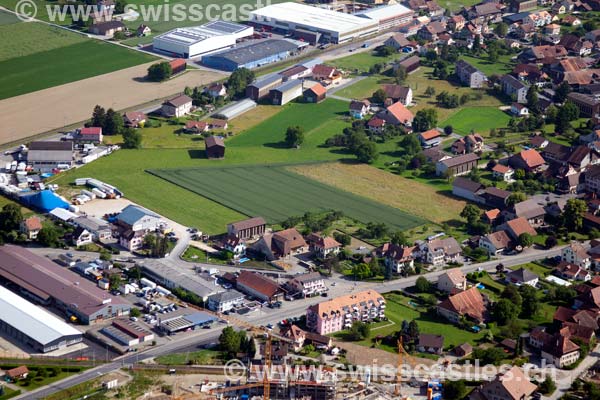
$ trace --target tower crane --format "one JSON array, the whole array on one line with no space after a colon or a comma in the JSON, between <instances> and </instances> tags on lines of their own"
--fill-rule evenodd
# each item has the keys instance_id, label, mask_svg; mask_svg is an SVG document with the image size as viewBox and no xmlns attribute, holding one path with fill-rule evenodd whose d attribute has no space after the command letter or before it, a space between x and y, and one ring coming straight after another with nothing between
<instances>
[{"instance_id":1,"label":"tower crane","mask_svg":"<svg viewBox=\"0 0 600 400\"><path fill-rule=\"evenodd\" d=\"M395 396L402 398L402 387L401 389L403 379L402 376L402 367L404 363L404 359L406 358L411 366L414 368L416 363L414 359L405 349L403 345L403 336L401 335L397 342L398 350L398 363L396 373L396 384L394 392Z\"/></svg>"}]
</instances>

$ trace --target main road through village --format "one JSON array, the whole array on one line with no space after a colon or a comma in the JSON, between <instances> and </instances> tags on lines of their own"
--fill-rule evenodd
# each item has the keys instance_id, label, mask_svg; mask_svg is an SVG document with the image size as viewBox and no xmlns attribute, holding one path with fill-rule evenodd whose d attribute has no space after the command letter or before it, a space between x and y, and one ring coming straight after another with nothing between
<instances>
[{"instance_id":1,"label":"main road through village","mask_svg":"<svg viewBox=\"0 0 600 400\"><path fill-rule=\"evenodd\" d=\"M189 335L177 336L167 343L138 353L121 356L113 361L85 371L42 388L25 393L15 398L31 400L43 398L57 392L135 363L165 354L175 353L194 346L216 341L224 326L208 330L198 330ZM414 285L418 276L423 276L434 283L444 270L383 282L355 282L338 275L328 279L329 287L329 298L368 289L372 289L382 293L404 289ZM274 324L283 319L303 315L308 306L324 301L322 297L285 302L281 309L263 309L243 318L248 322L259 325ZM479 270L494 271L500 261L505 267L509 267L548 257L553 257L561 254L562 246L550 250L528 249L518 255L504 256L492 261L466 265L461 268L464 274ZM194 275L194 270L189 263L180 259L179 255L187 240L182 238L181 244L171 256L161 260L153 260L145 259L144 262L158 262L170 268L176 268L180 273L183 269ZM559 385L559 389L565 390L571 384L566 384L598 360L598 352L593 352L575 371L570 371L563 385ZM53 257L63 251L53 249L33 249L38 253ZM96 256L89 253L77 252L77 256L85 257ZM215 268L213 264L193 263L197 266ZM238 268L226 266L218 266L219 269L233 270ZM330 286L334 281L336 286Z\"/></svg>"}]
</instances>

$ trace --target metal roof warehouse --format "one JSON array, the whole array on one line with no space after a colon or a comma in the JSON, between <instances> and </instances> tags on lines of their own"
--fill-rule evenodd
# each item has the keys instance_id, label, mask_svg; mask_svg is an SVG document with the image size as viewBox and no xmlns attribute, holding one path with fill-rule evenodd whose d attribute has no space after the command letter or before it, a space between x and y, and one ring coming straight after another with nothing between
<instances>
[{"instance_id":1,"label":"metal roof warehouse","mask_svg":"<svg viewBox=\"0 0 600 400\"><path fill-rule=\"evenodd\" d=\"M32 347L37 351L45 353L51 351L64 348L68 346L82 341L83 333L39 307L33 304L7 289L0 286L0 331L7 333L14 338Z\"/></svg>"},{"instance_id":2,"label":"metal roof warehouse","mask_svg":"<svg viewBox=\"0 0 600 400\"><path fill-rule=\"evenodd\" d=\"M209 324L216 320L217 318L205 312L195 312L195 313L179 316L169 319L161 321L161 328L170 334L176 332L186 330L197 326L201 326Z\"/></svg>"},{"instance_id":3,"label":"metal roof warehouse","mask_svg":"<svg viewBox=\"0 0 600 400\"><path fill-rule=\"evenodd\" d=\"M48 305L52 305L64 312L73 320L78 320L84 324L89 324L98 320L103 320L122 315L128 315L131 305L119 298L111 295L105 291L100 289L90 281L83 279L77 274L61 267L48 259L37 255L24 248L12 245L5 245L0 248L0 279L3 283L19 289L22 294L38 302Z\"/></svg>"},{"instance_id":4,"label":"metal roof warehouse","mask_svg":"<svg viewBox=\"0 0 600 400\"><path fill-rule=\"evenodd\" d=\"M323 41L327 41L335 43L343 43L361 37L376 33L379 27L378 21L353 15L317 7L291 2L286 2L267 6L254 11L250 15L250 22L254 24L271 26L273 28L289 31L302 30L321 33Z\"/></svg>"},{"instance_id":5,"label":"metal roof warehouse","mask_svg":"<svg viewBox=\"0 0 600 400\"><path fill-rule=\"evenodd\" d=\"M250 69L285 59L297 51L301 47L307 45L306 43L296 42L292 40L282 39L270 39L245 46L237 47L202 57L202 63L208 67L231 71L242 67Z\"/></svg>"}]
</instances>

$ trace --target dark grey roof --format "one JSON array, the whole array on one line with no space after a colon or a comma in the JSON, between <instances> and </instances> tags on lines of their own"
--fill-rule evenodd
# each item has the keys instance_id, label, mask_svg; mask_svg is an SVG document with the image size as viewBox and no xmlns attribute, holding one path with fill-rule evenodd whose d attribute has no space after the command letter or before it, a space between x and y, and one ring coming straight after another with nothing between
<instances>
[{"instance_id":1,"label":"dark grey roof","mask_svg":"<svg viewBox=\"0 0 600 400\"><path fill-rule=\"evenodd\" d=\"M250 86L255 87L259 89L270 86L274 85L282 81L282 76L278 74L271 74L273 75L268 75L256 80L256 81L249 85Z\"/></svg>"},{"instance_id":2,"label":"dark grey roof","mask_svg":"<svg viewBox=\"0 0 600 400\"><path fill-rule=\"evenodd\" d=\"M516 90L518 90L526 87L526 85L511 75L507 74L502 77L500 81L504 85L508 85L512 87Z\"/></svg>"},{"instance_id":3,"label":"dark grey roof","mask_svg":"<svg viewBox=\"0 0 600 400\"><path fill-rule=\"evenodd\" d=\"M463 164L469 162L476 161L480 159L478 155L474 153L470 153L462 155L461 155L448 159L441 161L439 161L448 167L452 167Z\"/></svg>"},{"instance_id":4,"label":"dark grey roof","mask_svg":"<svg viewBox=\"0 0 600 400\"><path fill-rule=\"evenodd\" d=\"M242 298L244 298L244 295L236 290L232 289L227 291L214 294L208 297L208 299L220 303L234 300Z\"/></svg>"},{"instance_id":5,"label":"dark grey roof","mask_svg":"<svg viewBox=\"0 0 600 400\"><path fill-rule=\"evenodd\" d=\"M222 137L218 136L210 136L205 138L205 144L207 148L218 146L219 147L225 147L224 141Z\"/></svg>"},{"instance_id":6,"label":"dark grey roof","mask_svg":"<svg viewBox=\"0 0 600 400\"><path fill-rule=\"evenodd\" d=\"M474 193L476 192L483 187L480 183L475 182L469 179L461 177L457 177L453 182L453 187L455 187L467 190Z\"/></svg>"},{"instance_id":7,"label":"dark grey roof","mask_svg":"<svg viewBox=\"0 0 600 400\"><path fill-rule=\"evenodd\" d=\"M73 151L73 145L72 141L37 141L30 143L29 150L39 150L60 151Z\"/></svg>"},{"instance_id":8,"label":"dark grey roof","mask_svg":"<svg viewBox=\"0 0 600 400\"><path fill-rule=\"evenodd\" d=\"M519 269L512 272L507 275L507 279L512 280L519 282L526 282L539 278L539 276L528 270L524 268L519 268Z\"/></svg>"},{"instance_id":9,"label":"dark grey roof","mask_svg":"<svg viewBox=\"0 0 600 400\"><path fill-rule=\"evenodd\" d=\"M298 45L287 40L272 39L242 47L237 47L207 56L205 58L219 58L227 60L240 65L258 61L277 54L294 51L298 49Z\"/></svg>"},{"instance_id":10,"label":"dark grey roof","mask_svg":"<svg viewBox=\"0 0 600 400\"><path fill-rule=\"evenodd\" d=\"M467 62L463 60L458 60L456 63L456 69L459 69L464 70L471 74L478 72L479 72L479 70Z\"/></svg>"},{"instance_id":11,"label":"dark grey roof","mask_svg":"<svg viewBox=\"0 0 600 400\"><path fill-rule=\"evenodd\" d=\"M286 92L295 89L299 86L301 87L303 83L299 80L290 80L270 90L273 90L271 91Z\"/></svg>"}]
</instances>

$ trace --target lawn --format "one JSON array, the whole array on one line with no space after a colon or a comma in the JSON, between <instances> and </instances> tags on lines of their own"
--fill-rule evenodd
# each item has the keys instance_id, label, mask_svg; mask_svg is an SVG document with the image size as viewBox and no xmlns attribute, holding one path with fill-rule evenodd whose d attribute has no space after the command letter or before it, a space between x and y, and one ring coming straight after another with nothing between
<instances>
[{"instance_id":1,"label":"lawn","mask_svg":"<svg viewBox=\"0 0 600 400\"><path fill-rule=\"evenodd\" d=\"M0 99L11 97L63 84L111 72L155 60L154 57L111 44L85 38L75 33L68 33L57 28L36 23L1 25L0 31L4 36L4 40L0 40Z\"/></svg>"},{"instance_id":2,"label":"lawn","mask_svg":"<svg viewBox=\"0 0 600 400\"><path fill-rule=\"evenodd\" d=\"M495 107L467 107L462 109L438 125L442 126L451 125L454 129L455 133L466 135L474 131L484 136L489 136L489 133L492 128L506 128L511 116Z\"/></svg>"},{"instance_id":3,"label":"lawn","mask_svg":"<svg viewBox=\"0 0 600 400\"><path fill-rule=\"evenodd\" d=\"M399 53L384 57L375 55L372 51L365 51L364 52L356 53L345 57L330 61L327 63L343 70L358 72L368 72L372 66L378 63L386 63L394 61L406 56Z\"/></svg>"},{"instance_id":4,"label":"lawn","mask_svg":"<svg viewBox=\"0 0 600 400\"><path fill-rule=\"evenodd\" d=\"M4 11L0 11L0 26L18 23L20 20L13 14Z\"/></svg>"},{"instance_id":5,"label":"lawn","mask_svg":"<svg viewBox=\"0 0 600 400\"><path fill-rule=\"evenodd\" d=\"M400 210L387 206L364 197L355 195L288 171L284 168L271 166L246 166L242 167L232 167L149 171L164 179L248 216L263 216L271 223L281 222L293 215L301 215L308 211L316 212L331 210L341 210L346 215L364 223L373 222L381 222L400 230L408 229L423 224L425 220Z\"/></svg>"},{"instance_id":6,"label":"lawn","mask_svg":"<svg viewBox=\"0 0 600 400\"><path fill-rule=\"evenodd\" d=\"M472 332L461 329L447 322L436 315L429 314L421 307L416 307L409 303L410 299L402 295L395 293L384 294L386 301L386 315L389 321L380 322L372 325L369 338L357 343L365 346L370 347L372 343L372 338L379 336L385 337L401 329L402 321L405 320L410 321L415 319L418 324L420 333L441 334L444 336L444 348L449 348L467 342L473 345L484 336L483 332L476 334ZM397 352L397 348L382 345L381 348L392 352ZM333 335L342 338L345 336L343 331Z\"/></svg>"},{"instance_id":7,"label":"lawn","mask_svg":"<svg viewBox=\"0 0 600 400\"><path fill-rule=\"evenodd\" d=\"M523 264L510 267L511 270L516 270L522 268L524 268L532 272L540 277L540 279L541 279L551 274L552 270L553 269L536 263L531 262L529 263Z\"/></svg>"},{"instance_id":8,"label":"lawn","mask_svg":"<svg viewBox=\"0 0 600 400\"><path fill-rule=\"evenodd\" d=\"M475 57L464 55L459 57L469 63L480 70L487 76L489 77L493 75L501 75L509 73L513 70L515 63L510 59L515 56L511 54L509 55L504 55L499 57L498 61L493 63L488 60L486 56L479 57Z\"/></svg>"},{"instance_id":9,"label":"lawn","mask_svg":"<svg viewBox=\"0 0 600 400\"><path fill-rule=\"evenodd\" d=\"M15 390L10 388L5 385L2 385L2 393L0 396L0 400L7 400L17 396L22 393L21 392L20 390Z\"/></svg>"},{"instance_id":10,"label":"lawn","mask_svg":"<svg viewBox=\"0 0 600 400\"><path fill-rule=\"evenodd\" d=\"M174 353L157 357L156 362L163 365L187 365L190 363L199 365L214 364L218 364L217 360L223 355L218 351L204 349L198 351L182 353Z\"/></svg>"},{"instance_id":11,"label":"lawn","mask_svg":"<svg viewBox=\"0 0 600 400\"><path fill-rule=\"evenodd\" d=\"M395 83L391 78L376 75L367 77L354 84L347 87L335 93L338 96L354 99L359 99L370 98L375 91L384 83Z\"/></svg>"}]
</instances>

